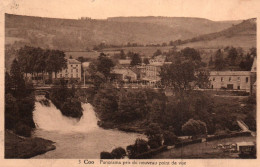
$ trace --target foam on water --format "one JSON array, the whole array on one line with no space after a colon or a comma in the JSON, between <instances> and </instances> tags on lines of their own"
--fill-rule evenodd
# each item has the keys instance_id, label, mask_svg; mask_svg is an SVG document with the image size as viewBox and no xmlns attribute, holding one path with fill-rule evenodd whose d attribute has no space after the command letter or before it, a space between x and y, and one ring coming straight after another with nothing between
<instances>
[{"instance_id":1,"label":"foam on water","mask_svg":"<svg viewBox=\"0 0 260 167\"><path fill-rule=\"evenodd\" d=\"M83 112L83 116L79 119L68 117L62 115L61 111L56 108L53 103L50 102L50 106L45 106L38 102L35 102L35 110L33 113L33 118L37 128L40 129L48 131L56 131L65 133L68 132L88 132L94 130L98 128L97 121L98 121L92 106L88 103L86 104L82 104Z\"/></svg>"}]
</instances>

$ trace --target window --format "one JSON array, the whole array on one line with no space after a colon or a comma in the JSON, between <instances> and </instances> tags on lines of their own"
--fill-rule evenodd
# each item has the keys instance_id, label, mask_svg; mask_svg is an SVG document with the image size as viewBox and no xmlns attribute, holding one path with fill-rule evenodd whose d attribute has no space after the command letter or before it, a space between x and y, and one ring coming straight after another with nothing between
<instances>
[{"instance_id":1,"label":"window","mask_svg":"<svg viewBox=\"0 0 260 167\"><path fill-rule=\"evenodd\" d=\"M71 78L73 78L73 74L71 74Z\"/></svg>"},{"instance_id":2,"label":"window","mask_svg":"<svg viewBox=\"0 0 260 167\"><path fill-rule=\"evenodd\" d=\"M71 69L71 72L73 72L73 69Z\"/></svg>"},{"instance_id":3,"label":"window","mask_svg":"<svg viewBox=\"0 0 260 167\"><path fill-rule=\"evenodd\" d=\"M78 78L78 74L76 74L77 79Z\"/></svg>"},{"instance_id":4,"label":"window","mask_svg":"<svg viewBox=\"0 0 260 167\"><path fill-rule=\"evenodd\" d=\"M248 79L249 80L247 76L246 78L246 83L248 83Z\"/></svg>"},{"instance_id":5,"label":"window","mask_svg":"<svg viewBox=\"0 0 260 167\"><path fill-rule=\"evenodd\" d=\"M73 65L70 66L73 67Z\"/></svg>"},{"instance_id":6,"label":"window","mask_svg":"<svg viewBox=\"0 0 260 167\"><path fill-rule=\"evenodd\" d=\"M223 76L222 78L221 76L221 82L225 81L224 80Z\"/></svg>"},{"instance_id":7,"label":"window","mask_svg":"<svg viewBox=\"0 0 260 167\"><path fill-rule=\"evenodd\" d=\"M233 78L229 77L229 81L231 81L231 79Z\"/></svg>"},{"instance_id":8,"label":"window","mask_svg":"<svg viewBox=\"0 0 260 167\"><path fill-rule=\"evenodd\" d=\"M215 81L215 77L213 77L213 81Z\"/></svg>"},{"instance_id":9,"label":"window","mask_svg":"<svg viewBox=\"0 0 260 167\"><path fill-rule=\"evenodd\" d=\"M62 74L60 74L60 78L62 78Z\"/></svg>"},{"instance_id":10,"label":"window","mask_svg":"<svg viewBox=\"0 0 260 167\"><path fill-rule=\"evenodd\" d=\"M237 80L240 81L240 77L238 77Z\"/></svg>"},{"instance_id":11,"label":"window","mask_svg":"<svg viewBox=\"0 0 260 167\"><path fill-rule=\"evenodd\" d=\"M78 69L76 69L76 72L78 72Z\"/></svg>"},{"instance_id":12,"label":"window","mask_svg":"<svg viewBox=\"0 0 260 167\"><path fill-rule=\"evenodd\" d=\"M66 79L68 76L68 74L65 74Z\"/></svg>"},{"instance_id":13,"label":"window","mask_svg":"<svg viewBox=\"0 0 260 167\"><path fill-rule=\"evenodd\" d=\"M78 65L75 66L78 67Z\"/></svg>"}]
</instances>

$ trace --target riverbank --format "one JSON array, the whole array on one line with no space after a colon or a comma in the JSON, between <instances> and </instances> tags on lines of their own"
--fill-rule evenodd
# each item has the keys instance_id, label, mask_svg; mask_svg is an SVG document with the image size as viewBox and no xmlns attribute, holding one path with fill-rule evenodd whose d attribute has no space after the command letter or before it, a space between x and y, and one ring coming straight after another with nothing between
<instances>
[{"instance_id":1,"label":"riverbank","mask_svg":"<svg viewBox=\"0 0 260 167\"><path fill-rule=\"evenodd\" d=\"M22 137L15 134L8 130L6 130L5 133L5 158L30 158L40 154L47 153L45 152L50 151L55 149L57 148L53 145L54 143L52 141L40 138L37 137L33 138Z\"/></svg>"},{"instance_id":2,"label":"riverbank","mask_svg":"<svg viewBox=\"0 0 260 167\"><path fill-rule=\"evenodd\" d=\"M221 149L216 148L219 144L224 145L229 144L233 144L239 142L256 142L256 137L248 136L244 136L240 137L237 137L221 139L208 142L198 143L185 146L178 148L174 148L170 150L163 152L159 153L151 158L156 159L173 159L171 158L178 159L199 159L204 158L202 159L219 158L239 158L238 153L234 152L235 153L228 151L224 151Z\"/></svg>"},{"instance_id":3,"label":"riverbank","mask_svg":"<svg viewBox=\"0 0 260 167\"><path fill-rule=\"evenodd\" d=\"M115 129L126 132L131 132L143 134L145 133L146 129L145 127L148 127L144 125L144 122L140 121L133 122L124 124L116 124L112 122L109 122L99 121L98 124L101 128L108 129Z\"/></svg>"}]
</instances>

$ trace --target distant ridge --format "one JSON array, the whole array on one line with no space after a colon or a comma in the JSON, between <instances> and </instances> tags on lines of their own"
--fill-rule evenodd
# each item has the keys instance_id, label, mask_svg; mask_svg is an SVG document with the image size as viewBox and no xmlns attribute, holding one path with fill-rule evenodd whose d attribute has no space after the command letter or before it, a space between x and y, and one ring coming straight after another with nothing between
<instances>
[{"instance_id":1,"label":"distant ridge","mask_svg":"<svg viewBox=\"0 0 260 167\"><path fill-rule=\"evenodd\" d=\"M7 14L5 16L5 24L6 28L5 35L6 39L5 43L16 47L20 47L26 44L39 47L66 50L77 50L83 51L87 48L92 49L93 46L105 41L108 44L118 45L125 44L129 42L143 44L161 44L164 42L174 41L179 39L184 40L205 34L217 32L228 28L235 24L242 22L240 21L225 21L217 22L206 19L200 18L165 17L130 17L124 18L120 17L110 18L104 20L92 19L62 19L26 16Z\"/></svg>"},{"instance_id":2,"label":"distant ridge","mask_svg":"<svg viewBox=\"0 0 260 167\"><path fill-rule=\"evenodd\" d=\"M221 42L223 46L227 46L227 45L231 46L244 47L256 47L256 18L252 18L243 21L240 23L231 27L218 32L201 35L193 38L182 41L182 44L185 45L197 46L201 45L205 47L206 41L208 45L209 48L211 44L216 46L214 47L218 47L218 44Z\"/></svg>"}]
</instances>

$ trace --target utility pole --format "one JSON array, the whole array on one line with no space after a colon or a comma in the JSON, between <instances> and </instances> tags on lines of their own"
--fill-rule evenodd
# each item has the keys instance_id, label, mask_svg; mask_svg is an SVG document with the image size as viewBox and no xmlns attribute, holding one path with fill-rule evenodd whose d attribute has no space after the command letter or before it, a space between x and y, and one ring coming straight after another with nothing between
<instances>
[{"instance_id":1,"label":"utility pole","mask_svg":"<svg viewBox=\"0 0 260 167\"><path fill-rule=\"evenodd\" d=\"M85 73L85 69L82 71L84 71L84 89L85 87L85 82L86 78L85 77L86 77Z\"/></svg>"}]
</instances>

